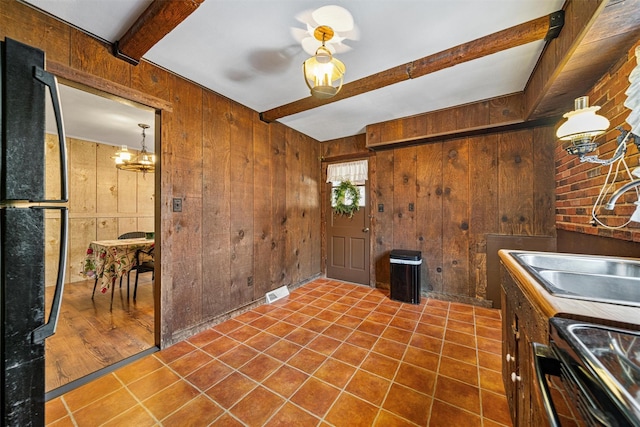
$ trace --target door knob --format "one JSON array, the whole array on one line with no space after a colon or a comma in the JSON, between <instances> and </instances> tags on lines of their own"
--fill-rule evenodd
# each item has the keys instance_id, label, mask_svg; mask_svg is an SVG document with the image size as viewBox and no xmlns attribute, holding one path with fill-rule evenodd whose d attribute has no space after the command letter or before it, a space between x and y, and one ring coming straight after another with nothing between
<instances>
[{"instance_id":1,"label":"door knob","mask_svg":"<svg viewBox=\"0 0 640 427\"><path fill-rule=\"evenodd\" d=\"M369 228L368 227L364 227L362 231L366 233L367 232L369 232Z\"/></svg>"}]
</instances>

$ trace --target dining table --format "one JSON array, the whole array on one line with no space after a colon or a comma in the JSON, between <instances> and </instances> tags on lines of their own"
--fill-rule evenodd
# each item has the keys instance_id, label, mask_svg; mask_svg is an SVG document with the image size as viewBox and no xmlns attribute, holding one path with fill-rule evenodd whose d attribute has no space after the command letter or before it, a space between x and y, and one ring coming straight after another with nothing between
<instances>
[{"instance_id":1,"label":"dining table","mask_svg":"<svg viewBox=\"0 0 640 427\"><path fill-rule=\"evenodd\" d=\"M99 280L100 284L100 293L107 293L111 287L111 297L113 303L113 289L117 280L128 274L135 265L135 254L138 249L147 251L153 247L155 243L155 239L137 238L127 239L99 240L90 242L89 246L87 250L80 274L84 277L95 280L94 291Z\"/></svg>"}]
</instances>

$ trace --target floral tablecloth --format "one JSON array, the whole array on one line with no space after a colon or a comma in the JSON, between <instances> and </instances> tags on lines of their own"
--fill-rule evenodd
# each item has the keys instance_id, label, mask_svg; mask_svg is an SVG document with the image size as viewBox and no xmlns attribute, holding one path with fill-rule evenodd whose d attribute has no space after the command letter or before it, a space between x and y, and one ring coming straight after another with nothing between
<instances>
[{"instance_id":1,"label":"floral tablecloth","mask_svg":"<svg viewBox=\"0 0 640 427\"><path fill-rule=\"evenodd\" d=\"M91 242L87 250L80 275L94 280L97 277L101 282L101 292L106 293L109 288L114 284L116 280L127 274L135 264L135 253L137 249L149 250L154 244L154 240L141 238L137 239L105 240Z\"/></svg>"}]
</instances>

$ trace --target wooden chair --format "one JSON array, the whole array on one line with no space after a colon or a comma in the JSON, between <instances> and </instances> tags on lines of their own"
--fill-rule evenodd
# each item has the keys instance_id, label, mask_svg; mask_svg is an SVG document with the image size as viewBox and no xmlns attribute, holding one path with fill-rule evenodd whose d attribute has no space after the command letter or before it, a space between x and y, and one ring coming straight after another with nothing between
<instances>
[{"instance_id":1,"label":"wooden chair","mask_svg":"<svg viewBox=\"0 0 640 427\"><path fill-rule=\"evenodd\" d=\"M143 238L147 237L146 236L146 232L138 231L133 232L124 233L118 237L119 240L124 239Z\"/></svg>"},{"instance_id":2,"label":"wooden chair","mask_svg":"<svg viewBox=\"0 0 640 427\"><path fill-rule=\"evenodd\" d=\"M118 240L129 239L145 238L146 236L146 232L140 231L136 231L132 232L128 232L123 234L118 237ZM128 273L127 280L128 280L127 287L127 298L129 295L129 275ZM122 275L120 278L120 284L119 286L121 289L122 285Z\"/></svg>"},{"instance_id":3,"label":"wooden chair","mask_svg":"<svg viewBox=\"0 0 640 427\"><path fill-rule=\"evenodd\" d=\"M135 282L134 287L133 300L136 301L139 274L148 272L152 272L152 280L156 279L155 278L154 261L154 251L155 247L151 247L150 249L146 250L138 249L135 254L135 265L129 273L134 270L136 271ZM128 276L127 293L129 295L129 278Z\"/></svg>"}]
</instances>

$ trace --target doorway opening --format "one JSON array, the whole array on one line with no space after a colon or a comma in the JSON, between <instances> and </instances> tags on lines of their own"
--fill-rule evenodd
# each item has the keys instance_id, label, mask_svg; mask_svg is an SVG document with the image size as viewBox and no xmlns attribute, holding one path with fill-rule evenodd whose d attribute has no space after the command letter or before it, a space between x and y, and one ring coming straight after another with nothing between
<instances>
[{"instance_id":1,"label":"doorway opening","mask_svg":"<svg viewBox=\"0 0 640 427\"><path fill-rule=\"evenodd\" d=\"M114 162L115 153L126 145L133 155L141 149L140 123L146 124L146 151L159 153L159 114L155 109L76 85L60 84L59 89L67 140L69 179L69 239L65 285L56 333L45 342L45 392L47 400L83 384L98 373L156 349L158 299L155 273L149 272L139 274L135 301L133 297L136 271L128 275L118 271L110 289L104 289L101 278L97 278L87 266L93 242L116 240L131 232L144 232L146 240L155 240L157 178L155 173L144 173L117 169ZM58 217L46 217L46 294L45 307L49 308L55 279L49 279L57 267L57 249ZM57 141L57 132L50 124L48 111L45 142L48 150L58 149L49 140ZM57 174L58 165L47 163L47 173ZM47 158L58 159L59 154L47 152ZM152 245L160 244L158 238Z\"/></svg>"}]
</instances>

